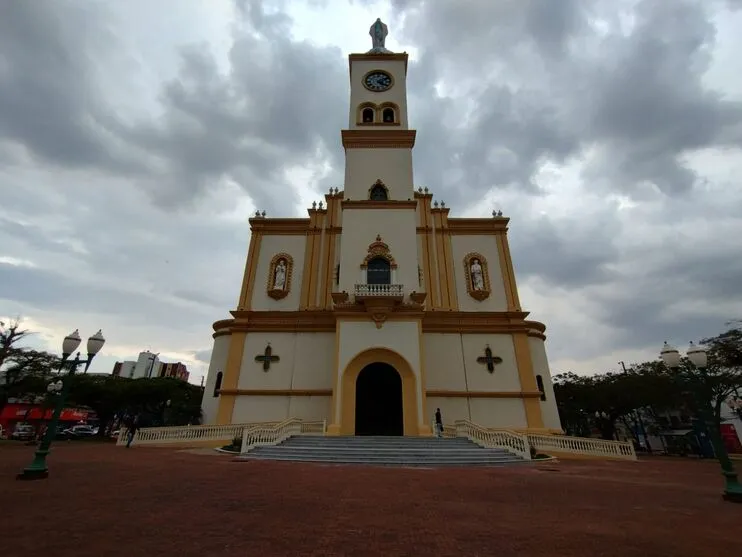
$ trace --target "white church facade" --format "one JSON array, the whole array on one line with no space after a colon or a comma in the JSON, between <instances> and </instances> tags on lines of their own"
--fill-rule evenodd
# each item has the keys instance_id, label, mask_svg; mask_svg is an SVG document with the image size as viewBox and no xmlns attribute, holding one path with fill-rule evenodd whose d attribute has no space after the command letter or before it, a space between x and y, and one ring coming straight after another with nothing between
<instances>
[{"instance_id":1,"label":"white church facade","mask_svg":"<svg viewBox=\"0 0 742 557\"><path fill-rule=\"evenodd\" d=\"M340 132L346 156L344 186L326 193L324 201L309 208L307 218L250 218L251 235L241 291L231 318L214 323L214 342L203 402L204 424L275 422L290 418L326 421L328 435L430 435L433 413L440 408L445 424L464 418L482 426L534 433L562 433L545 348L545 327L521 308L507 237L509 219L494 213L492 218L456 218L425 189L413 185L413 150L417 132L408 126L406 83L408 55L391 53L383 46L387 27L377 21L371 31L375 47L366 54L350 54L350 112L348 128Z\"/></svg>"}]
</instances>

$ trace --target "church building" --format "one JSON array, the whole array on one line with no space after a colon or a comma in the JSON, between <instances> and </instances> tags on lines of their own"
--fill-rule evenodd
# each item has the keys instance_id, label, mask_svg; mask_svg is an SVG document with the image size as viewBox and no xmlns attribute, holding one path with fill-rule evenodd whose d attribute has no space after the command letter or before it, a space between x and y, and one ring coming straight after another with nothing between
<instances>
[{"instance_id":1,"label":"church building","mask_svg":"<svg viewBox=\"0 0 742 557\"><path fill-rule=\"evenodd\" d=\"M498 212L487 218L454 218L427 188L414 185L413 152L417 132L409 127L406 85L409 55L389 52L384 45L388 27L377 19L370 31L374 47L367 53L349 55L350 103L348 127L339 134L345 153L344 187L334 188L308 210L307 218L270 218L258 213L250 220L251 234L241 291L231 318L214 322L214 342L203 402L204 424L276 422L291 418L327 421L327 435L431 435L434 412L440 408L445 425L465 418L481 426L534 433L562 433L545 348L545 325L529 319L521 307L508 241L508 219Z\"/></svg>"}]
</instances>

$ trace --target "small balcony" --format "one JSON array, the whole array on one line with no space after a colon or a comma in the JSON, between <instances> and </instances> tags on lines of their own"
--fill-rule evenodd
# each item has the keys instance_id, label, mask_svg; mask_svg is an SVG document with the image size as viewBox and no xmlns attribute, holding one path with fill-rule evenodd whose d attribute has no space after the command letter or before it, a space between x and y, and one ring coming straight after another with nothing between
<instances>
[{"instance_id":1,"label":"small balcony","mask_svg":"<svg viewBox=\"0 0 742 557\"><path fill-rule=\"evenodd\" d=\"M397 298L401 300L403 297L403 285L399 284L356 284L355 286L354 293L356 298Z\"/></svg>"}]
</instances>

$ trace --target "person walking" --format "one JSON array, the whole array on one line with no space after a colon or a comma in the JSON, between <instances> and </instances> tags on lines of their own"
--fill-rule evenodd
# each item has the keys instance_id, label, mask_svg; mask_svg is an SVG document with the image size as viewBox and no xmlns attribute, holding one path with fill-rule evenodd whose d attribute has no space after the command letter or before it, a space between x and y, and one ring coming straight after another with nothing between
<instances>
[{"instance_id":1,"label":"person walking","mask_svg":"<svg viewBox=\"0 0 742 557\"><path fill-rule=\"evenodd\" d=\"M134 416L130 421L127 426L127 442L126 447L129 449L133 441L136 433L139 428L139 420L138 416Z\"/></svg>"},{"instance_id":2,"label":"person walking","mask_svg":"<svg viewBox=\"0 0 742 557\"><path fill-rule=\"evenodd\" d=\"M436 437L442 437L443 435L443 428L442 417L441 413L440 408L437 408L435 414L435 415Z\"/></svg>"}]
</instances>

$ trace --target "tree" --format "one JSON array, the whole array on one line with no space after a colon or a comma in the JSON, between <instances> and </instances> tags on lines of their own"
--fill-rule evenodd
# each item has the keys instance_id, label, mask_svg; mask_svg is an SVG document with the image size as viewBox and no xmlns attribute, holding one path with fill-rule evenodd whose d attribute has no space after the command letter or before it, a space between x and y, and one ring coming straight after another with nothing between
<instances>
[{"instance_id":1,"label":"tree","mask_svg":"<svg viewBox=\"0 0 742 557\"><path fill-rule=\"evenodd\" d=\"M50 353L19 346L20 342L27 338L31 333L27 330L21 328L19 319L9 323L0 321L0 372L3 379L0 385L0 408L4 407L9 397L20 397L44 393L49 378L57 373L61 364L61 359Z\"/></svg>"}]
</instances>

